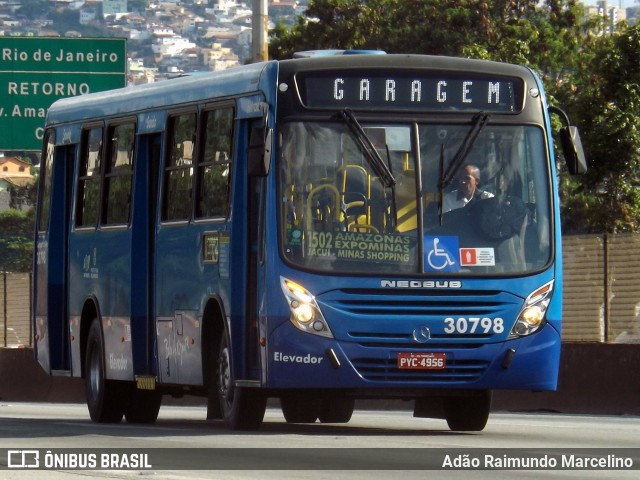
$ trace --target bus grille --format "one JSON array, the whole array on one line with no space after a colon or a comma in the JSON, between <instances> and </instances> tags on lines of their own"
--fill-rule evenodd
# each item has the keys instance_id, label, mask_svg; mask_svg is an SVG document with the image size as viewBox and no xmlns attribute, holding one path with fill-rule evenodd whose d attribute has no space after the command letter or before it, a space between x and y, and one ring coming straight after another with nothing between
<instances>
[{"instance_id":1,"label":"bus grille","mask_svg":"<svg viewBox=\"0 0 640 480\"><path fill-rule=\"evenodd\" d=\"M365 347L400 348L414 347L443 348L472 349L503 339L507 333L497 334L480 331L445 334L440 327L432 329L430 339L426 344L418 345L413 337L413 328L406 328L407 324L442 325L442 319L448 317L467 317L515 319L524 299L503 291L485 290L422 290L400 289L354 289L333 290L317 299L343 315L341 321L345 322L344 333L348 336L343 338Z\"/></svg>"},{"instance_id":2,"label":"bus grille","mask_svg":"<svg viewBox=\"0 0 640 480\"><path fill-rule=\"evenodd\" d=\"M405 290L365 289L343 289L333 292L328 301L339 309L354 315L365 315L387 316L399 313L403 316L448 316L453 315L476 316L486 316L513 305L522 305L522 299L501 291L489 291L449 290L441 291Z\"/></svg>"},{"instance_id":3,"label":"bus grille","mask_svg":"<svg viewBox=\"0 0 640 480\"><path fill-rule=\"evenodd\" d=\"M353 352L349 359L352 365L363 378L370 382L411 383L469 384L477 381L485 374L490 364L484 347L506 340L510 327L508 319L502 331L497 333L479 331L469 332L445 333L443 319L449 317L456 318L467 317L515 319L524 302L521 297L500 290L424 289L382 289L344 288L328 292L315 298L335 314L335 331L340 333L340 340L361 347ZM423 370L398 369L396 352L429 353L443 352L447 355L445 368L440 370ZM421 343L414 338L416 326L429 327L429 339Z\"/></svg>"}]
</instances>

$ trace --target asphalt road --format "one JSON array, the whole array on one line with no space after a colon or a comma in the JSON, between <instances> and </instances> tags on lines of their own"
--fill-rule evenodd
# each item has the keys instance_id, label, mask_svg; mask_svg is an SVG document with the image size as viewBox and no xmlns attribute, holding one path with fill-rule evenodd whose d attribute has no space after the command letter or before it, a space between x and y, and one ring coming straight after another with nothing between
<instances>
[{"instance_id":1,"label":"asphalt road","mask_svg":"<svg viewBox=\"0 0 640 480\"><path fill-rule=\"evenodd\" d=\"M320 424L304 425L287 424L278 408L268 408L263 428L257 432L230 432L219 422L206 420L204 407L162 407L158 421L155 425L96 425L89 420L86 406L73 404L0 403L0 480L35 479L71 480L91 478L172 480L177 479L347 479L368 480L394 478L410 479L439 478L523 478L638 478L640 468L640 416L591 416L536 414L492 414L485 431L476 433L450 432L444 420L413 418L410 411L356 411L350 423L341 425ZM94 462L99 467L103 458L122 468L103 470L73 468L75 463ZM9 463L19 466L23 458L25 466L34 462L35 451L41 466L48 461L54 468L33 470L6 467ZM513 470L516 463L537 462L536 469ZM578 462L592 462L586 470Z\"/></svg>"}]
</instances>

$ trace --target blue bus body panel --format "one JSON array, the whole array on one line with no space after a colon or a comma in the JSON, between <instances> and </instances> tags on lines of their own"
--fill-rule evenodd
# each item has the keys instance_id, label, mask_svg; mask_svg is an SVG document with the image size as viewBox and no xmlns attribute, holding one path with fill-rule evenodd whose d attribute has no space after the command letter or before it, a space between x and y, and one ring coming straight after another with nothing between
<instances>
[{"instance_id":1,"label":"blue bus body panel","mask_svg":"<svg viewBox=\"0 0 640 480\"><path fill-rule=\"evenodd\" d=\"M70 327L72 336L77 339L81 338L79 319L87 299L93 299L97 304L103 328L106 352L110 352L105 360L108 379L133 380L132 344L131 339L131 236L129 228L111 230L99 230L77 231L71 234L69 240L69 297ZM73 374L79 377L81 370L80 346L77 341L72 345L73 353Z\"/></svg>"}]
</instances>

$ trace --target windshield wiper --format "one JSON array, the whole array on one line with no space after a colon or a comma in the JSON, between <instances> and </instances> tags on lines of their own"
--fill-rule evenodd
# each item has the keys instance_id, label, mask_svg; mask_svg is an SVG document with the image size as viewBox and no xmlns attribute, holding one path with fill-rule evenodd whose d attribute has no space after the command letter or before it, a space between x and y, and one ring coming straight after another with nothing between
<instances>
[{"instance_id":1,"label":"windshield wiper","mask_svg":"<svg viewBox=\"0 0 640 480\"><path fill-rule=\"evenodd\" d=\"M353 133L357 142L365 156L369 164L379 177L384 186L388 188L394 186L396 182L395 178L387 165L381 157L370 139L350 109L343 109L339 114Z\"/></svg>"},{"instance_id":2,"label":"windshield wiper","mask_svg":"<svg viewBox=\"0 0 640 480\"><path fill-rule=\"evenodd\" d=\"M455 154L451 163L440 179L439 189L441 194L445 187L450 185L457 171L467 156L480 132L489 120L490 115L483 112L479 112L474 117L472 126L463 140L459 148Z\"/></svg>"}]
</instances>

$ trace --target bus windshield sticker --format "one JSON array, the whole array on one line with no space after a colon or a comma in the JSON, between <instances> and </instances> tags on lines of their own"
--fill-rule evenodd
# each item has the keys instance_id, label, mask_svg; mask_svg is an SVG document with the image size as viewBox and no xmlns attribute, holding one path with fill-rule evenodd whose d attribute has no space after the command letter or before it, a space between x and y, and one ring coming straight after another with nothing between
<instances>
[{"instance_id":1,"label":"bus windshield sticker","mask_svg":"<svg viewBox=\"0 0 640 480\"><path fill-rule=\"evenodd\" d=\"M426 235L424 238L424 260L425 270L429 271L446 272L458 272L460 265L458 260L459 246L458 237L450 236L430 236Z\"/></svg>"},{"instance_id":2,"label":"bus windshield sticker","mask_svg":"<svg viewBox=\"0 0 640 480\"><path fill-rule=\"evenodd\" d=\"M494 248L460 248L460 266L495 266L495 255Z\"/></svg>"},{"instance_id":3,"label":"bus windshield sticker","mask_svg":"<svg viewBox=\"0 0 640 480\"><path fill-rule=\"evenodd\" d=\"M293 246L298 246L302 245L302 230L294 226L290 226L287 230L287 235L288 245Z\"/></svg>"},{"instance_id":4,"label":"bus windshield sticker","mask_svg":"<svg viewBox=\"0 0 640 480\"><path fill-rule=\"evenodd\" d=\"M349 232L326 232L306 231L306 252L308 256L321 257L338 260L360 260L393 263L412 263L415 253L415 241L410 237L405 235Z\"/></svg>"}]
</instances>

